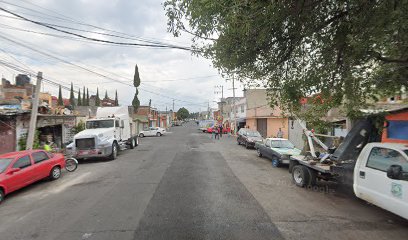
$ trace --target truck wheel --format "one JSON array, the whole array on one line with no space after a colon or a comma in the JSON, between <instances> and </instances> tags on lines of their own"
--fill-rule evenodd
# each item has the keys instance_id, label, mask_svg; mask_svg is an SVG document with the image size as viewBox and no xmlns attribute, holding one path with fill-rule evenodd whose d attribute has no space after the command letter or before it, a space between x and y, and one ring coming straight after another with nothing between
<instances>
[{"instance_id":1,"label":"truck wheel","mask_svg":"<svg viewBox=\"0 0 408 240\"><path fill-rule=\"evenodd\" d=\"M289 165L288 169L289 173L292 173L294 166L298 165L298 163L296 161L292 160L289 161Z\"/></svg>"},{"instance_id":2,"label":"truck wheel","mask_svg":"<svg viewBox=\"0 0 408 240\"><path fill-rule=\"evenodd\" d=\"M281 164L279 158L275 156L273 156L272 159L272 165L275 169L276 168L280 167Z\"/></svg>"},{"instance_id":3,"label":"truck wheel","mask_svg":"<svg viewBox=\"0 0 408 240\"><path fill-rule=\"evenodd\" d=\"M130 141L130 148L133 149L134 149L136 145L136 141L134 137L132 137Z\"/></svg>"},{"instance_id":4,"label":"truck wheel","mask_svg":"<svg viewBox=\"0 0 408 240\"><path fill-rule=\"evenodd\" d=\"M4 201L4 197L5 197L4 191L0 188L0 204Z\"/></svg>"},{"instance_id":5,"label":"truck wheel","mask_svg":"<svg viewBox=\"0 0 408 240\"><path fill-rule=\"evenodd\" d=\"M258 147L257 152L258 157L262 157L262 154L259 148Z\"/></svg>"},{"instance_id":6,"label":"truck wheel","mask_svg":"<svg viewBox=\"0 0 408 240\"><path fill-rule=\"evenodd\" d=\"M317 172L315 170L308 168L306 168L308 172L309 176L309 182L306 184L309 186L314 186L316 185L317 177Z\"/></svg>"},{"instance_id":7,"label":"truck wheel","mask_svg":"<svg viewBox=\"0 0 408 240\"><path fill-rule=\"evenodd\" d=\"M292 174L292 179L295 184L300 187L305 187L309 181L309 173L307 169L307 168L302 165L297 165L293 167Z\"/></svg>"},{"instance_id":8,"label":"truck wheel","mask_svg":"<svg viewBox=\"0 0 408 240\"><path fill-rule=\"evenodd\" d=\"M145 136L143 135L145 134L141 133L140 132L139 137L143 138Z\"/></svg>"},{"instance_id":9,"label":"truck wheel","mask_svg":"<svg viewBox=\"0 0 408 240\"><path fill-rule=\"evenodd\" d=\"M117 158L118 152L118 146L115 141L112 145L112 152L110 156L109 157L110 160L115 160Z\"/></svg>"}]
</instances>

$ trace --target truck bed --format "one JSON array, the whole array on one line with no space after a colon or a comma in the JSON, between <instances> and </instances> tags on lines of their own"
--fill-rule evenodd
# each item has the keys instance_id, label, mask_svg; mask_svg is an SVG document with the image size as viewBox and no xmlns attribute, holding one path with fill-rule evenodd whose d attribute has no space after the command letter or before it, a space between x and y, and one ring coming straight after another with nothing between
<instances>
[{"instance_id":1,"label":"truck bed","mask_svg":"<svg viewBox=\"0 0 408 240\"><path fill-rule=\"evenodd\" d=\"M299 163L315 170L322 173L331 173L330 167L332 166L328 164L323 164L319 162L316 162L315 164L311 164L309 161L304 160L306 156L300 155L297 156L291 156L291 160L295 160L299 162Z\"/></svg>"}]
</instances>

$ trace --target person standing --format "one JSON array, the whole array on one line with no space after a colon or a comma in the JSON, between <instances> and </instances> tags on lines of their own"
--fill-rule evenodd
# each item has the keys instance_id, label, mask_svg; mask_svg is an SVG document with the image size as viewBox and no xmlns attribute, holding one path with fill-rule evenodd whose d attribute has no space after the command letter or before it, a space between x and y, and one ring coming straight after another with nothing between
<instances>
[{"instance_id":1,"label":"person standing","mask_svg":"<svg viewBox=\"0 0 408 240\"><path fill-rule=\"evenodd\" d=\"M220 139L219 134L219 127L215 127L215 131L214 129L215 135L215 139L219 138L217 139L219 140Z\"/></svg>"},{"instance_id":2,"label":"person standing","mask_svg":"<svg viewBox=\"0 0 408 240\"><path fill-rule=\"evenodd\" d=\"M212 133L210 134L212 134L211 138L213 139L214 138L215 140L215 133L216 125L213 125L212 129Z\"/></svg>"},{"instance_id":3,"label":"person standing","mask_svg":"<svg viewBox=\"0 0 408 240\"><path fill-rule=\"evenodd\" d=\"M223 131L223 126L224 125L220 124L219 129L219 137L223 138L222 137Z\"/></svg>"},{"instance_id":4,"label":"person standing","mask_svg":"<svg viewBox=\"0 0 408 240\"><path fill-rule=\"evenodd\" d=\"M280 127L277 133L277 138L283 138L284 134L282 130L281 129Z\"/></svg>"}]
</instances>

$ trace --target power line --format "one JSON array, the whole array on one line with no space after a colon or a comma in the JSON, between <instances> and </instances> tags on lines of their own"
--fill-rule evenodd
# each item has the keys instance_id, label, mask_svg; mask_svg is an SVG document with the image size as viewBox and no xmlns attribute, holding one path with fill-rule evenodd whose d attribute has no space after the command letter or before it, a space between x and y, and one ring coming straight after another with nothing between
<instances>
[{"instance_id":1,"label":"power line","mask_svg":"<svg viewBox=\"0 0 408 240\"><path fill-rule=\"evenodd\" d=\"M118 42L107 40L99 39L91 37L89 37L79 34L64 30L58 28L45 23L29 19L13 12L1 7L0 6L0 10L1 10L12 15L20 18L24 20L50 29L70 35L77 36L77 37L92 41L106 43L117 45L138 46L144 47L159 48L170 48L183 50L192 51L192 49L190 48L172 45L149 44L138 43L122 42Z\"/></svg>"}]
</instances>

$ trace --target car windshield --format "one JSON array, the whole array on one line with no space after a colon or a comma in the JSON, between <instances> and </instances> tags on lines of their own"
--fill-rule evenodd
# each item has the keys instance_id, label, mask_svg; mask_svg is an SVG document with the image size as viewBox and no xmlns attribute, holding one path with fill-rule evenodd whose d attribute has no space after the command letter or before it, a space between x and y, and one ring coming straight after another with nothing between
<instances>
[{"instance_id":1,"label":"car windshield","mask_svg":"<svg viewBox=\"0 0 408 240\"><path fill-rule=\"evenodd\" d=\"M11 162L14 159L10 158L0 158L0 173L3 173L8 166Z\"/></svg>"},{"instance_id":2,"label":"car windshield","mask_svg":"<svg viewBox=\"0 0 408 240\"><path fill-rule=\"evenodd\" d=\"M250 137L261 137L261 134L259 132L255 131L247 131L247 136Z\"/></svg>"},{"instance_id":3,"label":"car windshield","mask_svg":"<svg viewBox=\"0 0 408 240\"><path fill-rule=\"evenodd\" d=\"M296 147L289 141L287 140L278 140L276 141L272 141L271 143L271 147L274 148L287 148L292 149Z\"/></svg>"},{"instance_id":4,"label":"car windshield","mask_svg":"<svg viewBox=\"0 0 408 240\"><path fill-rule=\"evenodd\" d=\"M86 124L86 128L88 129L105 128L110 128L114 127L114 121L112 120L99 120L95 121L87 121Z\"/></svg>"}]
</instances>

